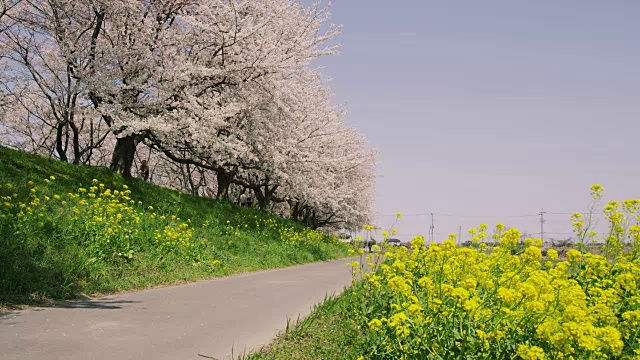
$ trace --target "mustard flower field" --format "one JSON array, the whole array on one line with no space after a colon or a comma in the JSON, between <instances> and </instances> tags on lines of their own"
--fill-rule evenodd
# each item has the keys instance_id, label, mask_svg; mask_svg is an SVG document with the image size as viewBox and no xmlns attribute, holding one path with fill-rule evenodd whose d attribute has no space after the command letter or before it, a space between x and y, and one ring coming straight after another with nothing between
<instances>
[{"instance_id":1,"label":"mustard flower field","mask_svg":"<svg viewBox=\"0 0 640 360\"><path fill-rule=\"evenodd\" d=\"M540 239L523 239L519 230L498 224L490 235L487 224L469 230L474 242L471 247L457 247L454 235L442 243L425 244L424 237L415 237L410 250L402 246L381 256L377 254L360 254L360 260L351 263L355 283L339 299L331 299L296 329L282 336L267 350L253 358L285 358L285 353L296 354L288 358L388 359L640 359L640 200L628 200L623 202L611 201L602 209L610 232L597 244L589 219L594 213L574 214L571 218L578 242L566 251L543 247ZM591 194L596 203L601 199L603 188L595 184ZM321 349L310 344L319 339L328 343Z\"/></svg>"}]
</instances>

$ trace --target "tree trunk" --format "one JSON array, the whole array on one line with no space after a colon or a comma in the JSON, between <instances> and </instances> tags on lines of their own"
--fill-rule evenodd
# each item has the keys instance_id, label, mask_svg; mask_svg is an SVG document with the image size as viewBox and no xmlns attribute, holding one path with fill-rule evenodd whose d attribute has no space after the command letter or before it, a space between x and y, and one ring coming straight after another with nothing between
<instances>
[{"instance_id":1,"label":"tree trunk","mask_svg":"<svg viewBox=\"0 0 640 360\"><path fill-rule=\"evenodd\" d=\"M190 194L195 195L193 196L198 196L199 188L200 188L199 184L196 185L193 180L193 172L191 168L190 164L186 164L187 178L189 184L189 188Z\"/></svg>"},{"instance_id":2,"label":"tree trunk","mask_svg":"<svg viewBox=\"0 0 640 360\"><path fill-rule=\"evenodd\" d=\"M264 194L261 186L259 186L252 188L252 189L258 205L258 209L263 210L267 208L268 204L268 200L266 196Z\"/></svg>"},{"instance_id":3,"label":"tree trunk","mask_svg":"<svg viewBox=\"0 0 640 360\"><path fill-rule=\"evenodd\" d=\"M81 153L79 140L80 134L80 132L77 126L72 122L70 122L70 127L72 131L72 140L74 157L73 162L75 164L80 164L82 155Z\"/></svg>"},{"instance_id":4,"label":"tree trunk","mask_svg":"<svg viewBox=\"0 0 640 360\"><path fill-rule=\"evenodd\" d=\"M56 137L55 144L56 152L57 152L60 159L61 160L65 162L68 162L68 160L66 152L64 148L64 144L63 139L65 125L62 123L58 123L58 125L56 129Z\"/></svg>"},{"instance_id":5,"label":"tree trunk","mask_svg":"<svg viewBox=\"0 0 640 360\"><path fill-rule=\"evenodd\" d=\"M112 171L120 173L124 178L129 179L132 177L131 170L135 155L137 143L138 142L134 136L125 136L127 137L118 138L116 144L113 154L110 167Z\"/></svg>"},{"instance_id":6,"label":"tree trunk","mask_svg":"<svg viewBox=\"0 0 640 360\"><path fill-rule=\"evenodd\" d=\"M219 199L228 198L228 192L231 182L231 176L225 171L220 170L216 172L217 180L217 193L216 198Z\"/></svg>"},{"instance_id":7,"label":"tree trunk","mask_svg":"<svg viewBox=\"0 0 640 360\"><path fill-rule=\"evenodd\" d=\"M310 210L310 215L308 220L308 224L305 224L313 230L316 230L319 226L319 224L316 213L314 210Z\"/></svg>"},{"instance_id":8,"label":"tree trunk","mask_svg":"<svg viewBox=\"0 0 640 360\"><path fill-rule=\"evenodd\" d=\"M301 211L300 207L300 202L298 201L288 201L290 208L290 219L296 222L299 222L299 219Z\"/></svg>"}]
</instances>

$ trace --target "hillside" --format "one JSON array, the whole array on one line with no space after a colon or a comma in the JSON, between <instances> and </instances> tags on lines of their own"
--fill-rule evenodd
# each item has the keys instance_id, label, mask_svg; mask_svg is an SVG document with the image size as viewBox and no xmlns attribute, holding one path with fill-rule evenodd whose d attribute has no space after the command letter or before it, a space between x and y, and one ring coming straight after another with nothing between
<instances>
[{"instance_id":1,"label":"hillside","mask_svg":"<svg viewBox=\"0 0 640 360\"><path fill-rule=\"evenodd\" d=\"M323 234L257 210L237 207L227 202L187 195L135 179L127 181L107 169L73 165L0 147L0 288L0 304L9 305L26 304L122 291L228 275L241 272L280 267L346 256L348 248L344 244Z\"/></svg>"}]
</instances>

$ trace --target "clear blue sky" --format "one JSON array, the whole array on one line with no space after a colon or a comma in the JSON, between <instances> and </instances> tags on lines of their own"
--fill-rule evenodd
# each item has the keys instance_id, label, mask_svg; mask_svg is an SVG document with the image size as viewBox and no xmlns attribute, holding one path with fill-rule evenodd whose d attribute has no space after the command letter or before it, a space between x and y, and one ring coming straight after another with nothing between
<instances>
[{"instance_id":1,"label":"clear blue sky","mask_svg":"<svg viewBox=\"0 0 640 360\"><path fill-rule=\"evenodd\" d=\"M550 212L584 211L589 204L588 188L593 183L602 183L607 199L640 198L640 1L489 1L388 1L343 0L332 3L333 22L344 25L342 55L321 61L332 78L337 102L346 104L349 110L348 121L366 135L379 154L381 175L378 179L376 209L381 214L406 213L398 227L401 239L408 240L417 234L427 235L431 217L409 215L433 212L455 216L435 215L436 240L442 240L449 233L487 222L491 225L499 221L532 233L540 231L538 217L506 217L535 214L542 208ZM548 215L545 227L549 237L566 237L571 228L567 215ZM381 215L377 225L388 226L393 218Z\"/></svg>"}]
</instances>

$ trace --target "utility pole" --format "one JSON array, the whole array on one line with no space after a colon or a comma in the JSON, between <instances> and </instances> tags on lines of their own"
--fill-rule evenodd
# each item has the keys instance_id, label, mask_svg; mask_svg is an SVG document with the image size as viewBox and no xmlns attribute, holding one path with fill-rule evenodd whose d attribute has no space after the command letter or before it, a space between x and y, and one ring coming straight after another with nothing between
<instances>
[{"instance_id":1,"label":"utility pole","mask_svg":"<svg viewBox=\"0 0 640 360\"><path fill-rule=\"evenodd\" d=\"M430 213L431 217L430 236L430 242L431 244L434 240L434 213Z\"/></svg>"},{"instance_id":2,"label":"utility pole","mask_svg":"<svg viewBox=\"0 0 640 360\"><path fill-rule=\"evenodd\" d=\"M541 230L540 235L541 233L541 239L544 244L544 224L545 220L544 219L544 215L545 213L543 208L542 207L540 214L540 222Z\"/></svg>"},{"instance_id":3,"label":"utility pole","mask_svg":"<svg viewBox=\"0 0 640 360\"><path fill-rule=\"evenodd\" d=\"M462 236L461 238L462 230L462 226L459 226L459 230L457 242L455 243L462 243Z\"/></svg>"}]
</instances>

